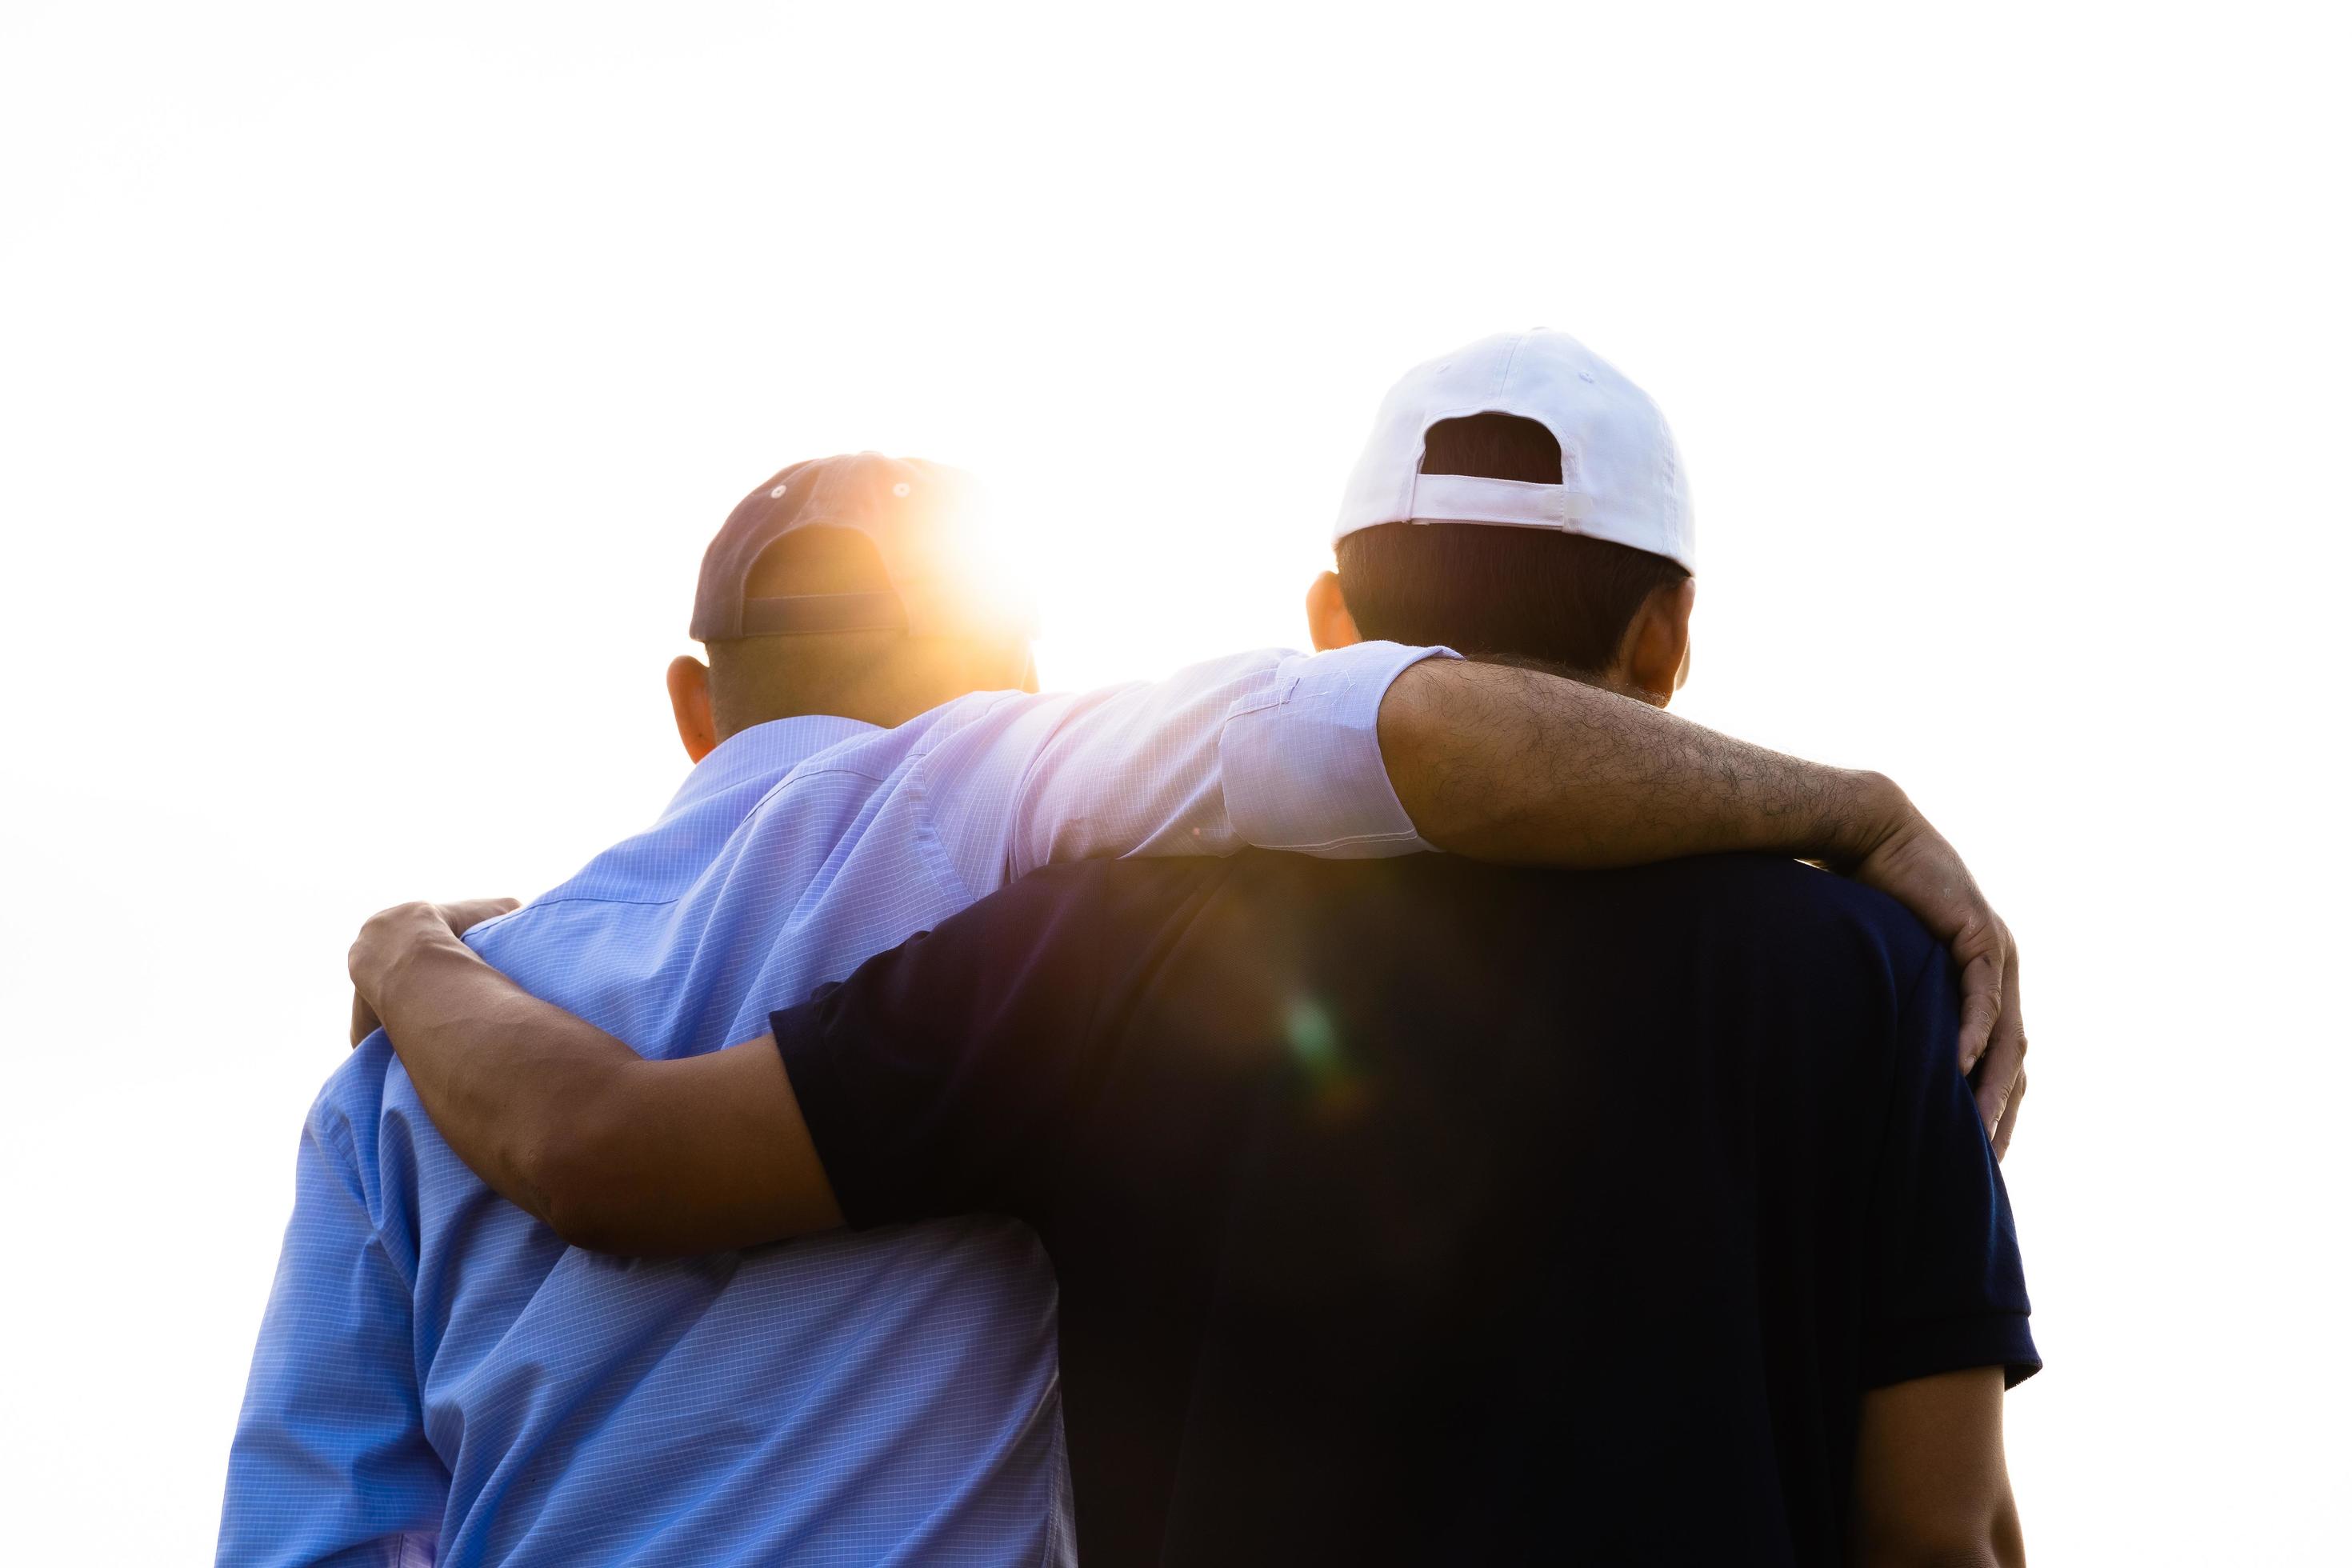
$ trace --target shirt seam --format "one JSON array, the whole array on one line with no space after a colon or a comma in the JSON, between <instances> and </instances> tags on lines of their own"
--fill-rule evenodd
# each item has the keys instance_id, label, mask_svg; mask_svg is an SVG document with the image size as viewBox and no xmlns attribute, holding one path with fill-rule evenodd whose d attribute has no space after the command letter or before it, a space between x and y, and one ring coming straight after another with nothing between
<instances>
[{"instance_id":1,"label":"shirt seam","mask_svg":"<svg viewBox=\"0 0 2352 1568\"><path fill-rule=\"evenodd\" d=\"M755 812L777 793L802 779L837 774L851 776L877 784L887 784L889 776L887 773L876 773L852 766L830 764L816 768L799 767L790 771L763 795L760 803L751 809Z\"/></svg>"},{"instance_id":2,"label":"shirt seam","mask_svg":"<svg viewBox=\"0 0 2352 1568\"><path fill-rule=\"evenodd\" d=\"M1050 855L1039 858L1024 870L1020 863L1026 856L1030 812L1042 784L1042 775L1049 749L1078 714L1076 701L1054 721L1024 763L1010 796L1011 812L998 868L999 875L1008 880L1053 863ZM927 765L930 748L926 746L917 765ZM1223 782L1220 763L1219 789L1222 794Z\"/></svg>"},{"instance_id":3,"label":"shirt seam","mask_svg":"<svg viewBox=\"0 0 2352 1568\"><path fill-rule=\"evenodd\" d=\"M1408 828L1373 833L1348 835L1318 841L1295 841L1277 844L1254 843L1252 847L1273 851L1291 853L1305 853L1360 844L1412 843L1421 841L1417 829Z\"/></svg>"},{"instance_id":4,"label":"shirt seam","mask_svg":"<svg viewBox=\"0 0 2352 1568\"><path fill-rule=\"evenodd\" d=\"M686 895L682 891L664 898L646 899L581 893L543 895L514 913L518 916L538 910L563 904L584 903L626 907L659 908L676 904Z\"/></svg>"},{"instance_id":5,"label":"shirt seam","mask_svg":"<svg viewBox=\"0 0 2352 1568\"><path fill-rule=\"evenodd\" d=\"M929 782L927 748L912 763L907 773L907 787L916 795L916 829L912 837L915 848L949 891L967 908L981 898L964 880L952 855L938 832Z\"/></svg>"}]
</instances>

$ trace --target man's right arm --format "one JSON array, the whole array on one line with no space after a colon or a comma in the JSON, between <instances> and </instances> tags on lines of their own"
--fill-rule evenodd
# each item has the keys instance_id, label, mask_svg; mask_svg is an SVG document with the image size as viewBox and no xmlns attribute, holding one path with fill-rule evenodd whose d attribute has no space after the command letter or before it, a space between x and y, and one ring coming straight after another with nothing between
<instances>
[{"instance_id":1,"label":"man's right arm","mask_svg":"<svg viewBox=\"0 0 2352 1568\"><path fill-rule=\"evenodd\" d=\"M1873 1390L1864 1399L1854 1471L1851 1560L1860 1568L2021 1568L2025 1562L2021 1528L2006 1467L2002 1438L2003 1369L1989 1366L1943 1373Z\"/></svg>"},{"instance_id":2,"label":"man's right arm","mask_svg":"<svg viewBox=\"0 0 2352 1568\"><path fill-rule=\"evenodd\" d=\"M974 898L1046 862L1123 855L1224 854L1246 845L1339 858L1395 854L1433 847L1484 860L1579 868L1638 864L1707 853L1749 850L1820 860L1898 899L1951 949L1962 971L1962 1065L1978 1072L1979 1112L1989 1131L2005 1144L2007 1103L2021 1078L2025 1039L2010 935L1951 847L1885 776L1809 763L1727 737L1612 692L1535 670L1465 661L1433 650L1369 642L1312 657L1263 652L1195 666L1165 681L1081 695L989 700L931 754L932 800L943 839Z\"/></svg>"},{"instance_id":3,"label":"man's right arm","mask_svg":"<svg viewBox=\"0 0 2352 1568\"><path fill-rule=\"evenodd\" d=\"M386 1028L427 1111L451 1148L490 1186L580 1247L667 1258L742 1247L848 1224L862 1226L987 1210L1024 1217L1056 1155L1106 1089L1097 1066L1100 978L1115 955L1132 965L1219 868L1169 862L1110 897L1098 872L1031 877L862 964L846 981L773 1016L776 1034L702 1056L648 1061L590 1024L524 992L460 942L435 905L403 905L373 917L352 949L352 978ZM1192 1080L1213 1078L1217 1065L1204 1060Z\"/></svg>"}]
</instances>

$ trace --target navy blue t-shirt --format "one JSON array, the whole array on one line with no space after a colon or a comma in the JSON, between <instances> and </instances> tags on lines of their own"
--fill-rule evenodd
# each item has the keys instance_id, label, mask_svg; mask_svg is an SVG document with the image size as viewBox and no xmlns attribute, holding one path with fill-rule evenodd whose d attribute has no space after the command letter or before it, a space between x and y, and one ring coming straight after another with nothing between
<instances>
[{"instance_id":1,"label":"navy blue t-shirt","mask_svg":"<svg viewBox=\"0 0 2352 1568\"><path fill-rule=\"evenodd\" d=\"M1795 862L1731 857L1593 875L1503 870L1436 856L1342 864L1253 853L1231 858L1106 861L1050 868L1000 892L772 1020L803 1113L846 1217L860 1227L982 1210L1023 1217L1041 1234L1059 1277L1062 1390L1083 1562L1842 1563L1859 1403L1868 1388L1960 1368L2006 1364L2012 1383L2038 1367L2008 1198L1956 1063L1957 1001L1947 954L1895 904Z\"/></svg>"}]
</instances>

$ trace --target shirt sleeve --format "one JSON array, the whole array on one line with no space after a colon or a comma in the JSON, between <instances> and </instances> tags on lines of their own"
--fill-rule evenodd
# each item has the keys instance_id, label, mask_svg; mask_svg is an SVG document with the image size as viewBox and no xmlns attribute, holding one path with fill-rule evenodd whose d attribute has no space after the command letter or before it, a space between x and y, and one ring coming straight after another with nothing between
<instances>
[{"instance_id":1,"label":"shirt sleeve","mask_svg":"<svg viewBox=\"0 0 2352 1568\"><path fill-rule=\"evenodd\" d=\"M409 1281L384 1246L352 1118L340 1106L337 1085L366 1077L368 1052L391 1053L380 1033L347 1063L310 1112L298 1156L295 1211L288 1227L231 1451L216 1562L243 1568L360 1560L401 1563L432 1562L450 1477L424 1434L415 1375Z\"/></svg>"},{"instance_id":2,"label":"shirt sleeve","mask_svg":"<svg viewBox=\"0 0 2352 1568\"><path fill-rule=\"evenodd\" d=\"M2039 1369L2014 1221L1999 1165L1988 1143L1969 1085L1958 1069L1958 1005L1948 954L1932 950L1900 1011L1892 1099L1873 1201L1870 1268L1861 1366L1864 1387L1877 1387L1966 1368L2001 1364L2011 1387Z\"/></svg>"},{"instance_id":3,"label":"shirt sleeve","mask_svg":"<svg viewBox=\"0 0 2352 1568\"><path fill-rule=\"evenodd\" d=\"M821 988L808 1004L772 1015L771 1024L805 1124L847 1223L859 1227L984 1211L1034 1220L1064 1172L1067 1151L1105 1094L1110 1062L1104 1026L1106 993L1148 969L1160 932L1183 919L1222 875L1221 866L1170 859L1163 868L1112 878L1106 863L1055 868L1028 878L859 967L847 981Z\"/></svg>"},{"instance_id":4,"label":"shirt sleeve","mask_svg":"<svg viewBox=\"0 0 2352 1568\"><path fill-rule=\"evenodd\" d=\"M1390 684L1411 664L1452 651L1368 642L1318 655L1256 652L1192 667L1165 680L1082 693L966 699L970 705L923 759L931 818L970 895L976 898L1045 864L1092 858L1232 853L1247 845L1333 857L1384 856L1426 849L1397 799L1380 750L1376 718Z\"/></svg>"}]
</instances>

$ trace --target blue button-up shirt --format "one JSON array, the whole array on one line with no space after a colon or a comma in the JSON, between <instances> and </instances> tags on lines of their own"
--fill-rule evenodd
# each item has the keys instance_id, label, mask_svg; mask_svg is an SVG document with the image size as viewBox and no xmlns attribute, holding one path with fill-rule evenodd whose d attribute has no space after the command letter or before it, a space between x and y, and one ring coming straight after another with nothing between
<instances>
[{"instance_id":1,"label":"blue button-up shirt","mask_svg":"<svg viewBox=\"0 0 2352 1568\"><path fill-rule=\"evenodd\" d=\"M380 1031L347 1058L311 1108L298 1156L296 1201L233 1447L219 1555L221 1563L1048 1563L1070 1558L1069 1508L1055 1387L1054 1279L1037 1241L1024 1226L980 1219L828 1237L682 1262L631 1261L579 1251L484 1187L442 1142ZM1228 853L1246 843L1334 855L1392 854L1420 847L1385 775L1374 721L1386 686L1423 650L1373 644L1314 658L1255 653L1198 667L1167 682L1076 696L977 693L890 731L824 716L782 720L735 735L704 759L654 827L605 851L569 882L467 938L499 969L654 1058L703 1053L762 1033L767 1014L1047 860L1129 853Z\"/></svg>"}]
</instances>

